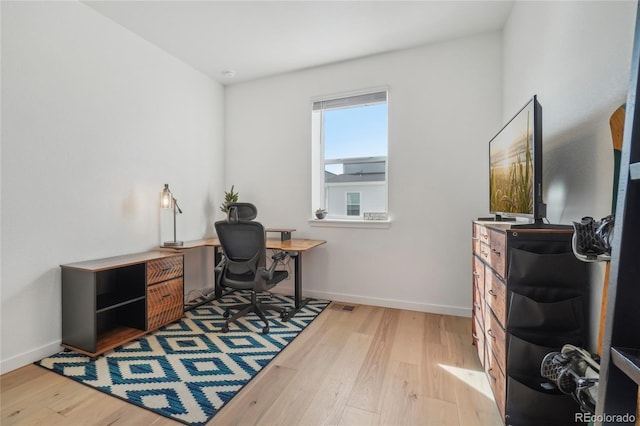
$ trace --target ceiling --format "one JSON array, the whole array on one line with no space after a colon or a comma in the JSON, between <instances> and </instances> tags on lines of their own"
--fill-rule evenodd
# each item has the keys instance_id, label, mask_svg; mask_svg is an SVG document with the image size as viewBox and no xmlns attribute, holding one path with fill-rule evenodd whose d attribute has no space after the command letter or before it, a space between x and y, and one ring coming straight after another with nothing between
<instances>
[{"instance_id":1,"label":"ceiling","mask_svg":"<svg viewBox=\"0 0 640 426\"><path fill-rule=\"evenodd\" d=\"M386 52L502 29L513 5L513 1L270 1L177 1L85 1L86 5L193 67L225 85Z\"/></svg>"}]
</instances>

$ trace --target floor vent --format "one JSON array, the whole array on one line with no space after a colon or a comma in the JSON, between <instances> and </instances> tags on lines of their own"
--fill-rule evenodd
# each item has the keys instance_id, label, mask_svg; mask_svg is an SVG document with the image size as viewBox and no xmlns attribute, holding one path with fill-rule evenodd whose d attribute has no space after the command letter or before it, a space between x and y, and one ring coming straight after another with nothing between
<instances>
[{"instance_id":1,"label":"floor vent","mask_svg":"<svg viewBox=\"0 0 640 426\"><path fill-rule=\"evenodd\" d=\"M356 305L347 305L340 303L333 302L330 307L330 309L341 311L353 312L356 308Z\"/></svg>"}]
</instances>

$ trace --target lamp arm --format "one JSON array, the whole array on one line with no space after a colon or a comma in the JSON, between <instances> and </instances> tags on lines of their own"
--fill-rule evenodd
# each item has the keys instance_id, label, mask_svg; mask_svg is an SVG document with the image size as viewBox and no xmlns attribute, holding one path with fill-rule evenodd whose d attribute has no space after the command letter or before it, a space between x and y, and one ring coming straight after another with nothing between
<instances>
[{"instance_id":1,"label":"lamp arm","mask_svg":"<svg viewBox=\"0 0 640 426\"><path fill-rule=\"evenodd\" d=\"M181 215L183 213L178 204L176 199L173 196L172 198L174 205L174 206Z\"/></svg>"}]
</instances>

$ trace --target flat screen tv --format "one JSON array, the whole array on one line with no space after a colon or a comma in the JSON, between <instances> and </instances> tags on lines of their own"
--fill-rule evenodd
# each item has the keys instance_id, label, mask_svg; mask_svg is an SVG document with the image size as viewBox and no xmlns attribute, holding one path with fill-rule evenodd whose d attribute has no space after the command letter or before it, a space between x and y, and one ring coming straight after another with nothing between
<instances>
[{"instance_id":1,"label":"flat screen tv","mask_svg":"<svg viewBox=\"0 0 640 426\"><path fill-rule=\"evenodd\" d=\"M542 195L542 108L535 95L531 100L514 115L489 143L490 174L490 213L494 215L494 220L503 220L518 217L528 218L533 225L543 225L543 220L546 215L546 210Z\"/></svg>"}]
</instances>

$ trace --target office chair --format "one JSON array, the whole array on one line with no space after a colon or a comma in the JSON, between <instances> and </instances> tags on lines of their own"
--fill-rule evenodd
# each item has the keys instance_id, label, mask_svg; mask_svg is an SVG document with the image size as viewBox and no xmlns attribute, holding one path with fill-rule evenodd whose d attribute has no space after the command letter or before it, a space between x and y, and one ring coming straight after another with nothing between
<instances>
[{"instance_id":1,"label":"office chair","mask_svg":"<svg viewBox=\"0 0 640 426\"><path fill-rule=\"evenodd\" d=\"M228 206L227 220L215 222L216 232L221 244L223 258L221 262L216 268L216 277L219 288L226 287L237 290L249 290L251 294L251 303L227 307L223 316L227 319L222 327L223 332L228 332L230 322L234 321L241 317L253 312L265 323L261 333L265 334L269 332L269 323L264 313L265 309L278 311L281 317L286 313L283 307L266 304L259 301L257 294L271 289L281 281L288 277L288 271L275 270L276 265L286 257L286 252L278 252L272 256L272 265L266 269L266 250L265 231L263 225L253 220L257 215L257 208L251 203L233 203ZM230 309L239 311L230 317Z\"/></svg>"}]
</instances>

